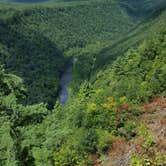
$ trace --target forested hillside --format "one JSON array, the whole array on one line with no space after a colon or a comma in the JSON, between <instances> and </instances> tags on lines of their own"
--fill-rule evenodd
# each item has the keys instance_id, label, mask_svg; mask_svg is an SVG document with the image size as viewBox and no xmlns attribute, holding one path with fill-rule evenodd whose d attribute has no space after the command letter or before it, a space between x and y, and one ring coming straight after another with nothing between
<instances>
[{"instance_id":1,"label":"forested hillside","mask_svg":"<svg viewBox=\"0 0 166 166\"><path fill-rule=\"evenodd\" d=\"M115 0L61 1L56 3L53 0L47 3L30 4L22 3L0 3L0 127L0 166L89 166L93 165L108 166L147 166L164 166L166 162L164 137L165 111L165 103L162 104L162 108L150 108L145 105L155 99L165 101L166 91L166 5L164 0L157 1L153 0ZM69 96L65 105L58 100L61 87L61 80L68 66L72 67L72 81L67 89ZM151 117L157 114L159 109L160 118L157 122L152 118L153 124L162 123L159 129L160 135L156 137L155 132L151 132L153 125L149 126L143 121L141 117ZM129 146L130 152L123 156L127 144ZM115 151L120 148L120 155ZM119 147L125 142L124 147Z\"/></svg>"},{"instance_id":2,"label":"forested hillside","mask_svg":"<svg viewBox=\"0 0 166 166\"><path fill-rule=\"evenodd\" d=\"M79 4L70 5L59 7L34 7L26 9L19 8L19 10L16 8L9 10L9 6L6 10L3 6L1 10L2 16L1 23L1 42L2 52L7 52L1 58L2 63L5 64L8 71L12 72L24 78L26 84L28 89L28 103L34 103L43 101L53 104L52 97L55 101L58 91L58 78L59 78L64 66L64 51L70 50L68 54L70 56L77 53L76 51L90 43L106 42L109 39L116 39L119 35L129 31L134 25L132 20L118 5L111 1L106 3L106 1L97 3ZM120 27L120 23L125 26ZM101 9L97 7L101 5ZM112 18L110 22L110 18ZM105 44L98 44L101 45Z\"/></svg>"},{"instance_id":3,"label":"forested hillside","mask_svg":"<svg viewBox=\"0 0 166 166\"><path fill-rule=\"evenodd\" d=\"M71 3L52 5L47 5L35 7L36 6L28 7L24 6L14 7L3 4L1 10L1 38L2 52L5 52L1 59L3 64L5 64L8 71L23 77L28 90L28 103L33 103L42 101L47 102L52 106L55 102L55 98L57 97L59 89L58 85L59 80L58 80L63 70L64 64L64 56L77 56L78 59L84 63L94 63L95 57L82 55L82 49L83 47L83 52L92 54L92 49L96 52L115 42L119 38L132 30L146 15L135 19L136 15L128 15L128 11L125 10L125 6L120 7L118 3L112 0L106 1L98 1L82 3ZM84 70L81 76L86 77L90 71L87 65L87 74ZM103 58L103 65L105 62ZM132 3L131 6L135 6Z\"/></svg>"},{"instance_id":4,"label":"forested hillside","mask_svg":"<svg viewBox=\"0 0 166 166\"><path fill-rule=\"evenodd\" d=\"M157 0L159 1L153 0L142 0L136 1L138 0L119 0L120 4L123 6L125 6L128 11L128 13L133 15L133 14L137 16L141 16L147 14L152 13L158 10L161 11L162 7L164 10L164 7L166 3L164 0Z\"/></svg>"}]
</instances>

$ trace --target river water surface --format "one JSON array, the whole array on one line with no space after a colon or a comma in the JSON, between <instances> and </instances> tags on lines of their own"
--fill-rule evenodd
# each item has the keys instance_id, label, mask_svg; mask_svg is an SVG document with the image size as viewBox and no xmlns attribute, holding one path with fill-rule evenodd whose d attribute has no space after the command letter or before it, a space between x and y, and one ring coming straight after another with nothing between
<instances>
[{"instance_id":1,"label":"river water surface","mask_svg":"<svg viewBox=\"0 0 166 166\"><path fill-rule=\"evenodd\" d=\"M60 81L60 85L61 89L59 95L59 100L62 105L65 105L69 97L68 85L69 85L72 79L72 64L69 64L66 68L66 69L62 75Z\"/></svg>"}]
</instances>

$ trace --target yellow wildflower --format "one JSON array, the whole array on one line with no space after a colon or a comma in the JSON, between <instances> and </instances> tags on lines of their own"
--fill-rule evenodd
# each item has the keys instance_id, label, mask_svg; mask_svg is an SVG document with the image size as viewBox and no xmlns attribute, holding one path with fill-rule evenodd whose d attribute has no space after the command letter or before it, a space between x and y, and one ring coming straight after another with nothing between
<instances>
[{"instance_id":1,"label":"yellow wildflower","mask_svg":"<svg viewBox=\"0 0 166 166\"><path fill-rule=\"evenodd\" d=\"M113 103L114 102L112 97L108 97L107 100L108 102Z\"/></svg>"},{"instance_id":2,"label":"yellow wildflower","mask_svg":"<svg viewBox=\"0 0 166 166\"><path fill-rule=\"evenodd\" d=\"M130 65L133 61L133 59L129 59L128 62Z\"/></svg>"},{"instance_id":3,"label":"yellow wildflower","mask_svg":"<svg viewBox=\"0 0 166 166\"><path fill-rule=\"evenodd\" d=\"M100 105L104 108L110 108L110 105L108 103L104 103Z\"/></svg>"},{"instance_id":4,"label":"yellow wildflower","mask_svg":"<svg viewBox=\"0 0 166 166\"><path fill-rule=\"evenodd\" d=\"M124 97L120 97L120 103L123 103L127 101L127 100L126 96L122 96Z\"/></svg>"},{"instance_id":5,"label":"yellow wildflower","mask_svg":"<svg viewBox=\"0 0 166 166\"><path fill-rule=\"evenodd\" d=\"M89 104L88 105L88 109L91 110L96 110L97 107L95 103L91 103Z\"/></svg>"}]
</instances>

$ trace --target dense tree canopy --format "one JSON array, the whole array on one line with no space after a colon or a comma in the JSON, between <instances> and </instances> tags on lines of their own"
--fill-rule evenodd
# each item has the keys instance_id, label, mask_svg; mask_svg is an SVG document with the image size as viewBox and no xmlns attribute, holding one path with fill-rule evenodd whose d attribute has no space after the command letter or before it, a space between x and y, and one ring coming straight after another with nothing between
<instances>
[{"instance_id":1,"label":"dense tree canopy","mask_svg":"<svg viewBox=\"0 0 166 166\"><path fill-rule=\"evenodd\" d=\"M141 0L140 2L127 0L122 1L106 0L96 0L96 1L53 3L49 3L37 5L13 5L0 4L0 64L0 107L0 166L32 166L41 166L45 165L50 166L86 166L94 165L95 157L99 158L102 162L110 149L114 140L123 139L128 141L140 135L146 140L143 146L146 152L153 147L155 141L144 127L139 124L138 119L144 111L139 107L143 103L151 101L153 97L166 97L166 12L164 9L163 1L153 1ZM70 96L66 104L62 105L58 100L58 96L60 88L60 80L65 68L69 63L73 64L72 69L73 79L70 85L69 90ZM145 166L147 162L165 163L165 156L159 153L161 151L155 151L152 155L148 155L148 157L139 159L132 155L134 163L140 163ZM160 161L157 160L160 155ZM138 12L145 11L141 14Z\"/></svg>"}]
</instances>

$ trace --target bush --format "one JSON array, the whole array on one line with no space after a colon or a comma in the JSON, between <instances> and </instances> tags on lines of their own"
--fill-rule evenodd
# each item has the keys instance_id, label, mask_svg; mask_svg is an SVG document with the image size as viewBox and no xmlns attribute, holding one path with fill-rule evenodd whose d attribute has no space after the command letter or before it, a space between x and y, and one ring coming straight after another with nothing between
<instances>
[{"instance_id":1,"label":"bush","mask_svg":"<svg viewBox=\"0 0 166 166\"><path fill-rule=\"evenodd\" d=\"M90 128L92 129L87 129L81 138L80 143L83 147L85 151L93 153L96 152L97 143L98 139L98 135L97 134L96 129Z\"/></svg>"},{"instance_id":2,"label":"bush","mask_svg":"<svg viewBox=\"0 0 166 166\"><path fill-rule=\"evenodd\" d=\"M126 121L128 122L124 122L124 127L123 127L119 129L120 135L125 136L127 138L134 137L136 134L136 124L132 121Z\"/></svg>"},{"instance_id":3,"label":"bush","mask_svg":"<svg viewBox=\"0 0 166 166\"><path fill-rule=\"evenodd\" d=\"M98 130L97 134L98 132L98 138L99 136L97 146L97 150L100 155L103 153L104 153L110 148L112 141L112 136L108 131L102 130Z\"/></svg>"}]
</instances>

